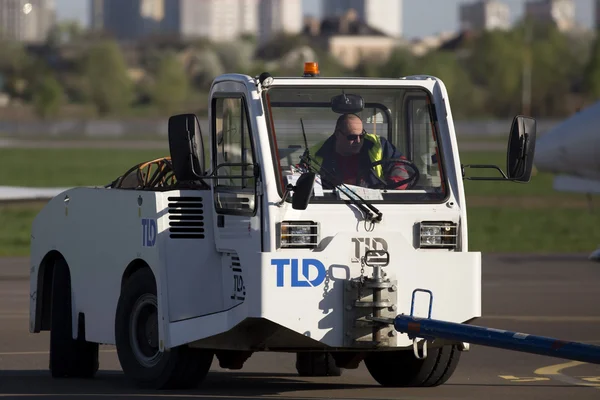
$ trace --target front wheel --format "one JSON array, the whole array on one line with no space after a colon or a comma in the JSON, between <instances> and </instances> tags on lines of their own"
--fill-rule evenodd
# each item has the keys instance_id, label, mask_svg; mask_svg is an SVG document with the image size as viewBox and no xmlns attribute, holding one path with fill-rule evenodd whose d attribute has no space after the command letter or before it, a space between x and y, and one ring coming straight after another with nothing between
<instances>
[{"instance_id":1,"label":"front wheel","mask_svg":"<svg viewBox=\"0 0 600 400\"><path fill-rule=\"evenodd\" d=\"M442 385L452 376L459 362L461 351L455 346L445 346L435 349L428 349L427 359L417 359L412 351L396 351L372 352L365 360L365 365L371 375L380 385L390 387L430 387Z\"/></svg>"},{"instance_id":2,"label":"front wheel","mask_svg":"<svg viewBox=\"0 0 600 400\"><path fill-rule=\"evenodd\" d=\"M208 374L214 356L212 352L201 349L194 349L184 345L164 352L159 352L158 319L158 311L155 280L152 271L146 268L138 271L133 274L125 286L118 302L115 325L116 344L118 357L125 375L132 379L139 387L154 389L187 389L196 387Z\"/></svg>"}]
</instances>

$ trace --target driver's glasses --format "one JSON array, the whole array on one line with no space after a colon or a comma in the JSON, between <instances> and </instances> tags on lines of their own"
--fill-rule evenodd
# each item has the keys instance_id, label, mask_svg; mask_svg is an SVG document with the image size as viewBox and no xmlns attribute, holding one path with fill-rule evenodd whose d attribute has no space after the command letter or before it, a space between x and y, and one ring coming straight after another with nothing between
<instances>
[{"instance_id":1,"label":"driver's glasses","mask_svg":"<svg viewBox=\"0 0 600 400\"><path fill-rule=\"evenodd\" d=\"M345 135L343 136L349 141L354 141L360 139L358 138L363 139L366 134L366 132L363 128L363 132L362 130L361 134L355 135L351 134Z\"/></svg>"}]
</instances>

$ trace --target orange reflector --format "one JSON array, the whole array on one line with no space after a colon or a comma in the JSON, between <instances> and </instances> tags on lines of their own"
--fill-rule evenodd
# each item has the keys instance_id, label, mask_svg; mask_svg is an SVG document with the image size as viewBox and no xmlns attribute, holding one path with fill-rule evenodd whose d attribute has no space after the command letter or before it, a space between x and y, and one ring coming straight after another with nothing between
<instances>
[{"instance_id":1,"label":"orange reflector","mask_svg":"<svg viewBox=\"0 0 600 400\"><path fill-rule=\"evenodd\" d=\"M306 62L304 66L304 76L319 76L320 72L319 71L319 67L317 62Z\"/></svg>"}]
</instances>

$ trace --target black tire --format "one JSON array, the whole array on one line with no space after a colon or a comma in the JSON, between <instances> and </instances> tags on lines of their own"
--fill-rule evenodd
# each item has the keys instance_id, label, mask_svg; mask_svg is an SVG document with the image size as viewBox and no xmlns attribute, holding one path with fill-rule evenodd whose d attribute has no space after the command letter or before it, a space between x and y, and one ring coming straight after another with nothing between
<instances>
[{"instance_id":1,"label":"black tire","mask_svg":"<svg viewBox=\"0 0 600 400\"><path fill-rule=\"evenodd\" d=\"M73 377L78 378L93 378L99 369L99 362L98 357L99 347L97 343L86 342L84 338L72 339L72 320L71 282L69 268L64 259L60 259L55 262L53 271L51 309L50 350L49 367L52 377L57 378Z\"/></svg>"},{"instance_id":2,"label":"black tire","mask_svg":"<svg viewBox=\"0 0 600 400\"><path fill-rule=\"evenodd\" d=\"M115 325L115 333L117 352L121 366L126 376L134 381L138 387L149 389L188 389L197 387L204 379L208 373L212 363L214 355L212 351L181 346L161 353L158 349L158 321L156 315L156 285L154 275L150 269L145 268L135 272L130 278L124 288L118 302ZM145 328L152 332L141 332L152 336L144 338L135 338L131 328L130 321L135 318L137 312L142 312L147 308L152 314L147 318ZM152 357L145 361L143 357Z\"/></svg>"},{"instance_id":3,"label":"black tire","mask_svg":"<svg viewBox=\"0 0 600 400\"><path fill-rule=\"evenodd\" d=\"M442 385L452 376L459 362L461 353L456 346L445 346L437 349L428 349L427 359L420 360L415 357L412 350L376 352L370 354L365 360L365 364L370 374L380 385L388 387L432 387Z\"/></svg>"},{"instance_id":4,"label":"black tire","mask_svg":"<svg viewBox=\"0 0 600 400\"><path fill-rule=\"evenodd\" d=\"M299 375L305 377L339 376L342 376L342 369L336 366L335 360L331 354L327 352L300 352L296 354L296 369Z\"/></svg>"}]
</instances>

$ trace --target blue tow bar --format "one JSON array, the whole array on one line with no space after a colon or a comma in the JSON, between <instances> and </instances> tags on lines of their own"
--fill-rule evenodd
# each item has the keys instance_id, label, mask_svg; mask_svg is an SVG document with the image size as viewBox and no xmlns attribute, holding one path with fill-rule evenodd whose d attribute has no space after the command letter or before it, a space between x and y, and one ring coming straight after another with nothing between
<instances>
[{"instance_id":1,"label":"blue tow bar","mask_svg":"<svg viewBox=\"0 0 600 400\"><path fill-rule=\"evenodd\" d=\"M416 338L433 339L437 338L463 342L485 346L566 359L596 364L600 364L600 346L596 346L587 344L565 341L557 339L472 325L447 322L425 318L420 318L404 315L398 315L394 320L394 327L398 332L405 333L412 339Z\"/></svg>"}]
</instances>

